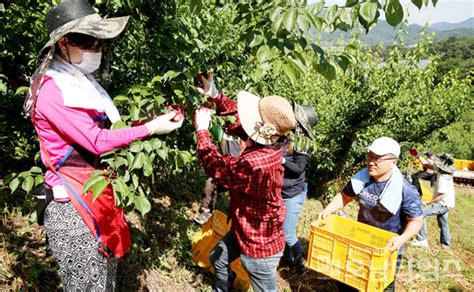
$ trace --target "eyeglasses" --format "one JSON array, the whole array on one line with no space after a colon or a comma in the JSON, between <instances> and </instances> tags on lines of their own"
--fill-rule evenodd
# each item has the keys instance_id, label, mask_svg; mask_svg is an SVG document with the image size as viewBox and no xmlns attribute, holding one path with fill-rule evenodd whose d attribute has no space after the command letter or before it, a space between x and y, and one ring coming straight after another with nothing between
<instances>
[{"instance_id":1,"label":"eyeglasses","mask_svg":"<svg viewBox=\"0 0 474 292\"><path fill-rule=\"evenodd\" d=\"M66 37L69 43L74 46L78 47L84 50L96 50L101 48L103 43L102 40L95 38L95 37L79 33L70 33L66 35Z\"/></svg>"},{"instance_id":2,"label":"eyeglasses","mask_svg":"<svg viewBox=\"0 0 474 292\"><path fill-rule=\"evenodd\" d=\"M394 157L390 157L392 156L387 157L379 156L378 157L370 154L368 154L368 159L369 163L371 161L378 165L379 164L384 161L391 160L397 159Z\"/></svg>"}]
</instances>

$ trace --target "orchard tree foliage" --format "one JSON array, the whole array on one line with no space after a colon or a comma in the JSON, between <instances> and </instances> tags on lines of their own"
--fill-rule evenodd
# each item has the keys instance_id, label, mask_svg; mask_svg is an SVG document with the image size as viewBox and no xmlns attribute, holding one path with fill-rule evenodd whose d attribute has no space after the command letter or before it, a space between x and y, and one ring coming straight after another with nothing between
<instances>
[{"instance_id":1,"label":"orchard tree foliage","mask_svg":"<svg viewBox=\"0 0 474 292\"><path fill-rule=\"evenodd\" d=\"M168 136L159 136L132 143L129 147L112 151L102 156L109 168L97 172L84 187L97 197L109 183L113 186L117 205L137 209L144 214L150 210L149 197L160 191L161 183L172 173L179 173L185 169L199 173L195 156L195 140L191 121L194 109L206 100L195 91L196 76L200 72L214 72L218 86L228 96L234 96L239 89L246 89L260 95L279 94L301 103L316 105L321 121L315 132L318 138L312 145L316 150L310 172L312 185L321 190L332 180L346 173L354 164L361 161L368 140L380 134L389 134L403 142L419 139L434 129L442 127L453 120L463 104L468 102L466 85L450 74L439 84L433 85L432 77L437 68L435 63L425 70L418 68L417 62L427 50L422 43L415 54L405 56L395 49L382 67L377 56L365 52L355 37L350 43L333 50L321 48L311 35L326 31L363 29L369 33L383 10L389 23L394 26L403 21L403 9L398 0L370 1L347 0L344 6L327 6L323 0L308 6L306 1L173 1L111 0L93 2L94 6L101 15L115 16L132 15L127 32L118 40L105 47L103 65L96 75L112 95L122 114L123 122L113 124L114 128L126 127L143 122L167 110L171 104L184 104L188 116L182 129ZM17 105L13 114L19 116L19 100L27 83L27 78L34 70L36 54L48 38L44 24L44 14L58 1L36 1L18 0L0 4L3 30L0 34L4 48L1 52L4 73L1 77L0 90ZM7 131L2 131L2 138L9 139L13 145L22 145L26 152L21 156L10 149L7 157L27 158L29 166L36 151L33 130L29 127L20 133L29 138L27 144ZM10 174L5 180L13 191L20 186L27 191L40 182L37 167L29 171ZM221 131L224 119L214 117L211 132L217 137ZM419 8L438 1L419 0L411 2ZM424 108L428 99L436 100L440 107ZM6 116L4 122L8 124L15 120ZM9 104L4 107L12 110L15 105ZM303 145L310 141L295 141Z\"/></svg>"}]
</instances>

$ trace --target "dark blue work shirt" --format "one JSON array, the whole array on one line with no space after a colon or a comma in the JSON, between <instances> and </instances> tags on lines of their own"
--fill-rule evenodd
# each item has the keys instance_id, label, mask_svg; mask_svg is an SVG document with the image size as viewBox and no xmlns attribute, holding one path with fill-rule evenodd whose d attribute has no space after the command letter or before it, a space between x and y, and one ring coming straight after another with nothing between
<instances>
[{"instance_id":1,"label":"dark blue work shirt","mask_svg":"<svg viewBox=\"0 0 474 292\"><path fill-rule=\"evenodd\" d=\"M415 218L423 215L422 205L420 195L414 186L405 179L403 181L402 202L396 214L390 213L379 201L380 196L387 182L376 182L375 180L371 179L364 187L359 194L355 194L350 181L343 189L343 193L348 196L354 197L359 203L360 207L358 215L358 221L378 228L399 234L403 233L407 223L406 218Z\"/></svg>"}]
</instances>

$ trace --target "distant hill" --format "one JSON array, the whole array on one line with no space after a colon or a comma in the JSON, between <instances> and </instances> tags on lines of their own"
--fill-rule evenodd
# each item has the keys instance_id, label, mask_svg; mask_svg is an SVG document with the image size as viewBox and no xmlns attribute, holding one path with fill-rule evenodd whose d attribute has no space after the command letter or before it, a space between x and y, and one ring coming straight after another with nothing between
<instances>
[{"instance_id":1,"label":"distant hill","mask_svg":"<svg viewBox=\"0 0 474 292\"><path fill-rule=\"evenodd\" d=\"M459 23L452 23L444 22L436 23L430 26L432 28L439 31L453 30L458 29L474 29L474 17L473 17Z\"/></svg>"},{"instance_id":2,"label":"distant hill","mask_svg":"<svg viewBox=\"0 0 474 292\"><path fill-rule=\"evenodd\" d=\"M466 36L474 37L474 28L461 28L457 29L449 30L439 32L435 35L435 39L439 40L440 39L445 39L453 36L456 37L468 37Z\"/></svg>"},{"instance_id":3,"label":"distant hill","mask_svg":"<svg viewBox=\"0 0 474 292\"><path fill-rule=\"evenodd\" d=\"M474 36L474 17L460 23L453 24L444 22L434 24L429 27L425 27L415 24L405 27L403 35L405 44L410 45L415 43L421 39L421 32L423 31L427 33L435 32L435 40L444 39L453 36L459 37L468 36ZM379 20L376 26L366 34L365 32L361 33L361 40L368 44L370 46L380 44L384 44L388 45L392 44L396 41L399 34L400 25L394 28L385 21L383 20ZM323 33L321 40L323 45L333 44L340 39L347 41L353 33L346 33L339 31L332 33Z\"/></svg>"}]
</instances>

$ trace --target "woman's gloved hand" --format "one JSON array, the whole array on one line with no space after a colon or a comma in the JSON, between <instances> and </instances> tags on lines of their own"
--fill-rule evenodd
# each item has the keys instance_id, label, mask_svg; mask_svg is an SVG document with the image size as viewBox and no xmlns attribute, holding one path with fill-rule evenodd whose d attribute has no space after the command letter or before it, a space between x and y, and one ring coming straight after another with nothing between
<instances>
[{"instance_id":1,"label":"woman's gloved hand","mask_svg":"<svg viewBox=\"0 0 474 292\"><path fill-rule=\"evenodd\" d=\"M168 113L161 115L155 118L151 121L145 124L148 130L149 135L158 134L167 134L182 126L184 119L183 115L176 111L172 111Z\"/></svg>"},{"instance_id":2,"label":"woman's gloved hand","mask_svg":"<svg viewBox=\"0 0 474 292\"><path fill-rule=\"evenodd\" d=\"M204 130L208 130L210 124L211 118L211 113L208 107L201 107L195 111L194 124L196 131Z\"/></svg>"},{"instance_id":3,"label":"woman's gloved hand","mask_svg":"<svg viewBox=\"0 0 474 292\"><path fill-rule=\"evenodd\" d=\"M200 80L201 84L196 86L196 90L203 94L207 97L211 99L214 99L219 98L219 92L217 88L213 79L213 73L208 73L206 77L204 77L201 73L197 75L199 80Z\"/></svg>"}]
</instances>

